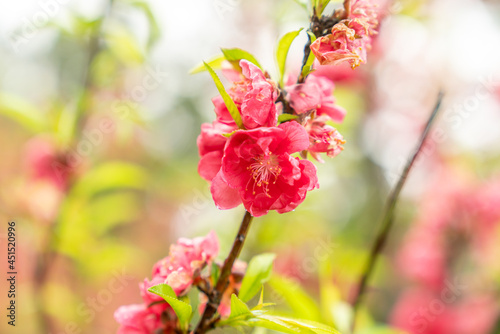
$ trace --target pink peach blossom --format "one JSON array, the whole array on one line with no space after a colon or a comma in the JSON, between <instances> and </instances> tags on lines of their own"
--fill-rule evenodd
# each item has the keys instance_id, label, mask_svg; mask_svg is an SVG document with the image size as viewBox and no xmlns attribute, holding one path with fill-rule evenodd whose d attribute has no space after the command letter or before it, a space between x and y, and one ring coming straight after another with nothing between
<instances>
[{"instance_id":1,"label":"pink peach blossom","mask_svg":"<svg viewBox=\"0 0 500 334\"><path fill-rule=\"evenodd\" d=\"M273 83L267 79L263 73L257 66L246 60L241 60L240 65L244 79L240 82L236 82L229 92L235 103L240 108L243 124L246 129L252 129L263 126L268 127L277 125L277 113L275 104L277 97L277 92Z\"/></svg>"},{"instance_id":2,"label":"pink peach blossom","mask_svg":"<svg viewBox=\"0 0 500 334\"><path fill-rule=\"evenodd\" d=\"M486 334L491 333L496 320L499 309L499 305L493 298L484 295L468 296L462 297L463 292L444 289L437 292L432 292L428 290L420 288L415 288L404 293L396 304L392 313L390 322L394 326L406 331L411 334Z\"/></svg>"},{"instance_id":3,"label":"pink peach blossom","mask_svg":"<svg viewBox=\"0 0 500 334\"><path fill-rule=\"evenodd\" d=\"M277 91L274 83L266 78L264 74L257 66L246 60L241 60L239 64L243 72L237 76L232 70L227 78L235 80L238 76L240 80L234 81L232 86L227 91L240 112L243 124L246 129L253 129L259 127L263 127L276 126L278 114L275 103L277 98ZM212 99L217 117L217 121L234 126L236 125L221 96L217 96Z\"/></svg>"},{"instance_id":4,"label":"pink peach blossom","mask_svg":"<svg viewBox=\"0 0 500 334\"><path fill-rule=\"evenodd\" d=\"M311 50L321 65L337 65L343 62L348 62L353 69L362 63L366 62L366 49L362 38L356 38L356 31L348 26L343 20L332 28L332 33L317 39L310 46Z\"/></svg>"},{"instance_id":5,"label":"pink peach blossom","mask_svg":"<svg viewBox=\"0 0 500 334\"><path fill-rule=\"evenodd\" d=\"M348 62L353 69L361 64L366 62L366 53L371 47L370 26L366 21L354 18L349 20L344 20L334 25L331 34L321 37L311 44L311 50L314 54L321 65L337 65L343 62Z\"/></svg>"},{"instance_id":6,"label":"pink peach blossom","mask_svg":"<svg viewBox=\"0 0 500 334\"><path fill-rule=\"evenodd\" d=\"M213 231L205 237L198 237L191 240L182 238L178 240L177 244L171 245L169 255L155 264L153 268L151 280L146 279L140 286L142 296L145 303L149 304L155 301L161 301L162 298L147 291L149 287L162 283L169 284L177 295L182 295L193 283L196 274L207 265L212 262L218 253L219 249L219 243L217 237Z\"/></svg>"},{"instance_id":7,"label":"pink peach blossom","mask_svg":"<svg viewBox=\"0 0 500 334\"><path fill-rule=\"evenodd\" d=\"M336 122L342 122L347 111L337 105L333 95L333 91L335 86L333 82L324 77L309 75L304 84L298 84L286 87L288 94L287 98L291 106L297 114L302 114L314 110L316 110L317 115L326 115Z\"/></svg>"},{"instance_id":8,"label":"pink peach blossom","mask_svg":"<svg viewBox=\"0 0 500 334\"><path fill-rule=\"evenodd\" d=\"M50 141L43 138L35 138L28 143L26 148L25 159L27 167L31 177L36 180L43 180L49 182L61 191L67 187L72 170L68 163L68 158L66 154L59 152L54 144Z\"/></svg>"},{"instance_id":9,"label":"pink peach blossom","mask_svg":"<svg viewBox=\"0 0 500 334\"><path fill-rule=\"evenodd\" d=\"M405 239L402 249L398 254L398 266L402 273L408 277L424 285L434 289L438 289L442 287L447 274L446 269L446 256L445 241L441 233L435 233L437 231L421 226L413 229Z\"/></svg>"},{"instance_id":10,"label":"pink peach blossom","mask_svg":"<svg viewBox=\"0 0 500 334\"><path fill-rule=\"evenodd\" d=\"M117 334L149 334L155 332L162 327L161 317L160 314L154 313L143 304L134 304L132 305L122 306L115 311L114 316L115 320L120 324L120 328L118 330ZM170 332L174 334L174 331Z\"/></svg>"},{"instance_id":11,"label":"pink peach blossom","mask_svg":"<svg viewBox=\"0 0 500 334\"><path fill-rule=\"evenodd\" d=\"M211 124L207 123L202 124L201 128L201 132L197 139L198 150L201 157L198 166L198 171L201 176L208 181L212 181L212 180L220 169L223 152L224 147L227 141L227 137L223 136L223 134L231 133L237 129L236 124L227 124L219 121L215 121Z\"/></svg>"},{"instance_id":12,"label":"pink peach blossom","mask_svg":"<svg viewBox=\"0 0 500 334\"><path fill-rule=\"evenodd\" d=\"M230 209L243 202L246 209L254 216L262 216L270 210L275 210L279 213L289 212L298 206L305 198L307 191L314 189L318 186L315 166L309 161L293 158L290 154L307 149L309 145L309 136L303 127L296 122L291 121L272 128L262 128L246 131L239 130L231 136L225 148L222 163L222 168L212 182L211 189L212 195L217 206L221 209Z\"/></svg>"},{"instance_id":13,"label":"pink peach blossom","mask_svg":"<svg viewBox=\"0 0 500 334\"><path fill-rule=\"evenodd\" d=\"M368 32L370 35L377 34L376 29L379 23L378 18L379 15L377 5L373 4L373 2L368 0L355 0L351 2L351 8L350 19L357 19L366 22L368 28Z\"/></svg>"},{"instance_id":14,"label":"pink peach blossom","mask_svg":"<svg viewBox=\"0 0 500 334\"><path fill-rule=\"evenodd\" d=\"M343 145L345 142L342 135L333 127L326 124L327 118L323 116L308 121L308 125L306 125L306 130L308 131L310 143L308 150L315 159L321 162L325 162L320 157L319 153L326 153L328 157L332 158L338 155L343 149Z\"/></svg>"}]
</instances>

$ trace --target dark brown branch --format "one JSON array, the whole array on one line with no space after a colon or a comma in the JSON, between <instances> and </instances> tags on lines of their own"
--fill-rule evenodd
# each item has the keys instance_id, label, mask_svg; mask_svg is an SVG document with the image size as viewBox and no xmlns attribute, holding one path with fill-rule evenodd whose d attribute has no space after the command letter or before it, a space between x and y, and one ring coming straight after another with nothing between
<instances>
[{"instance_id":1,"label":"dark brown branch","mask_svg":"<svg viewBox=\"0 0 500 334\"><path fill-rule=\"evenodd\" d=\"M220 275L214 289L209 297L209 301L206 305L205 309L197 326L193 333L194 334L203 334L208 330L213 328L216 321L217 321L217 317L214 318L221 301L222 296L229 283L229 278L231 274L233 265L242 250L251 222L253 218L249 212L245 212L243 219L238 232L236 236L231 250L223 265Z\"/></svg>"},{"instance_id":2,"label":"dark brown branch","mask_svg":"<svg viewBox=\"0 0 500 334\"><path fill-rule=\"evenodd\" d=\"M35 294L35 305L40 328L44 332L51 333L55 330L54 325L46 311L45 303L44 303L42 290L47 280L51 268L55 261L56 256L54 249L56 244L57 244L56 229L58 225L57 221L50 226L42 245L41 250L37 257L34 274L33 283Z\"/></svg>"},{"instance_id":3,"label":"dark brown branch","mask_svg":"<svg viewBox=\"0 0 500 334\"><path fill-rule=\"evenodd\" d=\"M407 163L396 185L392 191L386 205L381 223L381 228L379 231L370 253L368 261L358 284L352 304L355 312L362 300L363 295L366 289L367 283L371 276L378 257L385 245L392 227L393 225L393 220L396 204L409 173L412 168L417 157L423 146L432 125L440 108L443 96L441 91L438 96L436 104L433 111L428 120L426 126L414 151Z\"/></svg>"},{"instance_id":4,"label":"dark brown branch","mask_svg":"<svg viewBox=\"0 0 500 334\"><path fill-rule=\"evenodd\" d=\"M306 78L307 77L302 74L307 63L311 50L310 51L311 41L311 37L308 33L308 41L305 46L304 49L304 54L301 67L299 76L297 82L298 83L304 83Z\"/></svg>"},{"instance_id":5,"label":"dark brown branch","mask_svg":"<svg viewBox=\"0 0 500 334\"><path fill-rule=\"evenodd\" d=\"M310 26L308 31L312 33L317 38L324 36L329 34L334 25L338 23L340 20L337 16L335 11L329 16L324 16L318 17L314 12L311 17L310 22ZM302 73L309 57L311 51L310 48L312 42L311 40L311 36L308 35L308 41L304 48L304 55L297 83L304 83L307 76L303 76Z\"/></svg>"}]
</instances>

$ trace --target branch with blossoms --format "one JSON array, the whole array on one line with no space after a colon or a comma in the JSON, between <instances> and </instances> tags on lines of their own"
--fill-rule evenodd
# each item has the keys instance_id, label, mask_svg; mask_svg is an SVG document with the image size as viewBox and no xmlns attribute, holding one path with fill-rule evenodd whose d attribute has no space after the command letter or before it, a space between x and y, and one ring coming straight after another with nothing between
<instances>
[{"instance_id":1,"label":"branch with blossoms","mask_svg":"<svg viewBox=\"0 0 500 334\"><path fill-rule=\"evenodd\" d=\"M220 95L211 100L215 108L216 119L211 123L203 124L197 141L200 157L198 168L199 175L209 182L211 194L216 206L222 210L233 209L242 204L246 211L230 252L221 265L215 261L219 248L218 240L214 233L191 240L181 239L171 247L169 255L154 266L151 280L146 279L140 286L143 303L119 308L115 314L116 319L121 325L119 333L187 333L202 334L218 327L261 327L285 333L339 333L335 328L319 323L273 314L263 300L263 293L253 309L247 303L257 295L270 276L274 255L264 254L254 257L248 265L238 260L253 218L265 215L270 211L286 213L295 209L305 200L307 193L319 187L316 167L307 157L323 163L322 154L332 158L343 152L345 140L332 124L342 122L347 111L337 105L333 94L334 84L326 78L314 75L314 60L323 65L335 66L347 62L353 69L366 62L367 52L371 47L372 38L377 32L379 14L376 6L367 0L344 1L344 7L335 9L330 15L324 14L329 0L312 0L309 4L310 24L307 30L308 39L298 77L287 75L285 63L290 46L302 29L287 33L279 40L276 55L279 76L275 82L251 53L237 48L223 49L221 55L193 69L192 73L207 71L214 81ZM192 323L193 313L192 292L196 288L202 303L198 306L199 320ZM226 90L215 70L219 70L233 85Z\"/></svg>"}]
</instances>

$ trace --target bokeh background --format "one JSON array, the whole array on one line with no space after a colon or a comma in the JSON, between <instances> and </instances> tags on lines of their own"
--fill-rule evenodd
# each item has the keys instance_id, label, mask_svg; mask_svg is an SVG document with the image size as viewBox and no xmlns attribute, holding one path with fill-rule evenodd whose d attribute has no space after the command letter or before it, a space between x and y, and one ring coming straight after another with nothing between
<instances>
[{"instance_id":1,"label":"bokeh background","mask_svg":"<svg viewBox=\"0 0 500 334\"><path fill-rule=\"evenodd\" d=\"M2 318L0 333L114 333L118 329L112 314L120 305L140 302L138 283L148 276L154 263L168 254L169 245L179 237L193 237L216 230L221 242L221 260L226 254L244 211L242 207L227 212L215 209L206 183L197 173L198 155L196 141L201 123L213 121L212 97L218 94L207 73L188 75L189 69L219 53L219 47L238 47L252 52L272 75L276 72L273 53L279 35L308 25L308 14L293 0L200 0L184 1L138 0L70 0L0 1L0 251L3 273L7 272L7 221L16 221L18 286L16 328L6 325L7 285L3 274L0 282ZM344 124L335 125L348 142L340 156L317 165L321 189L311 192L295 212L282 215L272 213L254 221L242 258L264 252L276 252L275 276L266 292L282 311L330 323L347 330L349 318L348 302L372 243L389 189L394 185L434 105L439 89L446 91L441 114L405 188L397 210L395 228L371 282L362 312L363 324L380 324L380 333L390 324L411 333L456 334L500 334L500 155L500 6L497 1L407 0L384 5L382 25L367 64L353 71L347 67L319 68L316 73L334 80L337 103L348 111ZM306 37L302 34L293 44L288 57L289 73L298 73ZM301 283L292 291L283 291L282 277Z\"/></svg>"}]
</instances>

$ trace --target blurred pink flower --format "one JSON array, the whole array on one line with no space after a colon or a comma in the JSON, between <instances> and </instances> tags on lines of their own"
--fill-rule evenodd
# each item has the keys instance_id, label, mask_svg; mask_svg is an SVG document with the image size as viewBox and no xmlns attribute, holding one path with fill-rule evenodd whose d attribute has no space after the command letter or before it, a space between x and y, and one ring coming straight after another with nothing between
<instances>
[{"instance_id":1,"label":"blurred pink flower","mask_svg":"<svg viewBox=\"0 0 500 334\"><path fill-rule=\"evenodd\" d=\"M155 333L157 330L162 329L161 314L152 312L152 310L147 308L147 306L143 304L134 304L132 305L122 306L115 311L114 316L115 320L120 324L120 328L118 330L117 334L148 334ZM162 331L162 333L174 333L173 327L171 331Z\"/></svg>"},{"instance_id":2,"label":"blurred pink flower","mask_svg":"<svg viewBox=\"0 0 500 334\"><path fill-rule=\"evenodd\" d=\"M465 209L471 214L480 226L489 229L493 228L495 225L500 223L500 178L488 180L487 181L468 192L461 197L461 200Z\"/></svg>"},{"instance_id":3,"label":"blurred pink flower","mask_svg":"<svg viewBox=\"0 0 500 334\"><path fill-rule=\"evenodd\" d=\"M456 283L453 273L453 264L461 261L454 247L469 249L467 256L468 265L480 264L486 268L497 262L497 256L491 256L487 253L496 250L490 245L499 243L493 232L500 222L499 195L500 183L492 180L476 185L454 170L442 168L438 181L430 187L424 197L419 215L408 235L398 256L398 264L403 273L417 282L419 286L403 294L395 306L392 317L393 324L412 333L427 334L485 334L490 333L500 310L498 301L485 295L489 293L487 285L473 286ZM482 271L474 274L484 278Z\"/></svg>"},{"instance_id":4,"label":"blurred pink flower","mask_svg":"<svg viewBox=\"0 0 500 334\"><path fill-rule=\"evenodd\" d=\"M499 309L498 303L491 297L478 295L458 299L465 291L454 291L446 288L439 292L434 293L422 288L416 288L404 293L398 301L392 313L390 323L394 326L406 331L411 334L486 334L490 333L494 326Z\"/></svg>"},{"instance_id":5,"label":"blurred pink flower","mask_svg":"<svg viewBox=\"0 0 500 334\"><path fill-rule=\"evenodd\" d=\"M230 137L225 149L221 170L213 180L211 187L212 195L217 206L221 209L229 209L237 206L242 202L247 210L254 216L262 216L270 210L276 210L280 213L289 212L298 206L305 198L307 191L314 189L318 186L315 166L309 161L293 158L290 154L307 149L309 145L309 137L304 128L296 122L291 121L272 128L262 128L246 131L238 131Z\"/></svg>"},{"instance_id":6,"label":"blurred pink flower","mask_svg":"<svg viewBox=\"0 0 500 334\"><path fill-rule=\"evenodd\" d=\"M365 22L368 28L368 34L372 35L377 33L376 29L379 23L378 18L379 15L377 5L374 4L373 1L367 0L352 0L351 3L351 8L350 19L356 19L361 20Z\"/></svg>"},{"instance_id":7,"label":"blurred pink flower","mask_svg":"<svg viewBox=\"0 0 500 334\"><path fill-rule=\"evenodd\" d=\"M398 254L398 266L403 274L425 285L434 289L439 289L444 283L446 276L446 245L444 240L442 234L431 229L421 227L413 229L405 239L401 250Z\"/></svg>"},{"instance_id":8,"label":"blurred pink flower","mask_svg":"<svg viewBox=\"0 0 500 334\"><path fill-rule=\"evenodd\" d=\"M447 333L456 334L486 334L491 333L494 326L497 320L500 309L499 307L498 300L496 300L490 296L480 295L467 297L462 301L447 314L442 321L446 323Z\"/></svg>"},{"instance_id":9,"label":"blurred pink flower","mask_svg":"<svg viewBox=\"0 0 500 334\"><path fill-rule=\"evenodd\" d=\"M398 254L397 260L398 266L402 273L411 279L430 288L435 289L441 288L447 276L447 264L449 253L447 238L450 232L464 232L463 206L460 200L461 194L468 192L469 186L460 174L445 168L439 171L439 176L437 183L430 186L419 206L419 214L403 242L401 250Z\"/></svg>"},{"instance_id":10,"label":"blurred pink flower","mask_svg":"<svg viewBox=\"0 0 500 334\"><path fill-rule=\"evenodd\" d=\"M28 143L26 149L25 158L27 167L32 178L36 180L44 180L49 182L62 191L66 188L71 175L72 169L69 165L65 154L58 152L56 147L51 141L41 138L35 138Z\"/></svg>"},{"instance_id":11,"label":"blurred pink flower","mask_svg":"<svg viewBox=\"0 0 500 334\"><path fill-rule=\"evenodd\" d=\"M495 238L495 233L500 227L500 178L496 177L485 181L480 184L470 187L470 189L459 194L457 206L461 208L461 224L463 232L470 236L470 241L477 261L482 263L488 265L486 262L494 256L495 250L498 246L498 238Z\"/></svg>"},{"instance_id":12,"label":"blurred pink flower","mask_svg":"<svg viewBox=\"0 0 500 334\"><path fill-rule=\"evenodd\" d=\"M185 292L192 284L197 275L204 267L212 262L219 252L219 243L217 237L213 231L205 237L199 237L192 239L188 239L182 238L178 240L177 244L171 245L169 255L155 264L153 268L151 281L147 279L140 285L141 293L146 304L149 304L155 301L162 301L161 297L146 291L150 287L162 283L168 284L178 296Z\"/></svg>"}]
</instances>

